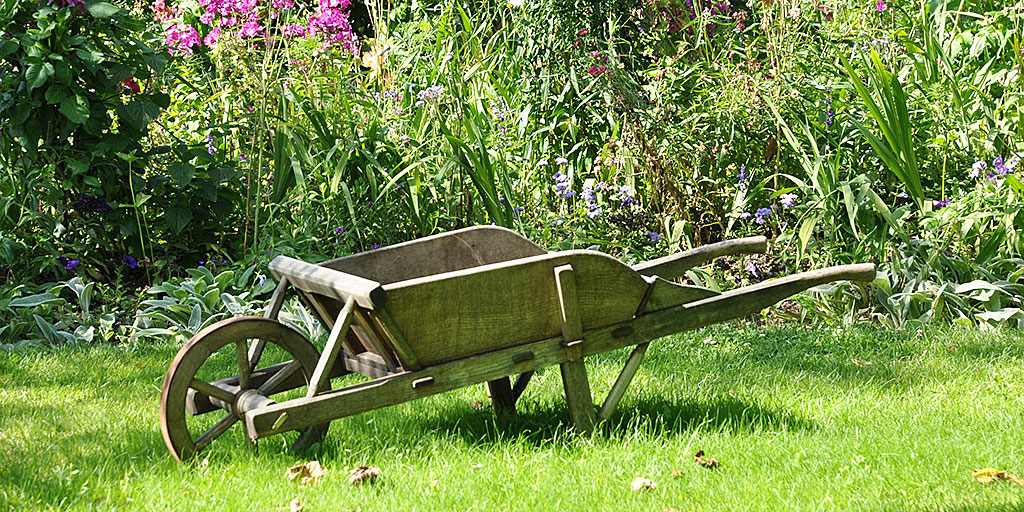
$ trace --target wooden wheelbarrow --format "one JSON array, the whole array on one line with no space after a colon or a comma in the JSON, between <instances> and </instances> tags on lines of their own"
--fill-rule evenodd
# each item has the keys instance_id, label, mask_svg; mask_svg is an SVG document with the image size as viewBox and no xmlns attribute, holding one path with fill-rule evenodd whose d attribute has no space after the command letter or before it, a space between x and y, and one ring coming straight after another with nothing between
<instances>
[{"instance_id":1,"label":"wooden wheelbarrow","mask_svg":"<svg viewBox=\"0 0 1024 512\"><path fill-rule=\"evenodd\" d=\"M874 264L846 265L797 274L722 293L666 280L722 255L763 252L767 245L764 237L729 240L631 266L605 254L584 249L550 253L508 229L475 226L314 265L282 256L271 261L270 270L280 280L263 317L237 317L215 323L194 336L175 356L163 383L159 414L163 439L176 460L190 458L240 420L250 441L287 431L299 431L298 447L318 442L326 433L329 421L483 382L496 410L512 410L535 369L559 364L571 421L579 431L589 431L597 422L609 418L637 370L651 339L750 315L810 287L838 280L871 281L875 276ZM627 346L636 346L600 409L594 407L584 363L586 356ZM276 319L287 294L293 292L330 333L322 350ZM331 390L331 378L358 373L371 380Z\"/></svg>"}]
</instances>

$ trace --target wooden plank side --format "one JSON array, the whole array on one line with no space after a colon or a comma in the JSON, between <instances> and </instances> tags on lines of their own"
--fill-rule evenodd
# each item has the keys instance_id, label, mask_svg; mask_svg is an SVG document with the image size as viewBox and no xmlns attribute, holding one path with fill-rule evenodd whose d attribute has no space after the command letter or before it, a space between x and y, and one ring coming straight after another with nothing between
<instances>
[{"instance_id":1,"label":"wooden plank side","mask_svg":"<svg viewBox=\"0 0 1024 512\"><path fill-rule=\"evenodd\" d=\"M431 236L371 251L320 263L324 267L344 272L385 284L506 261L545 254L545 250L514 231L496 226L477 226Z\"/></svg>"},{"instance_id":2,"label":"wooden plank side","mask_svg":"<svg viewBox=\"0 0 1024 512\"><path fill-rule=\"evenodd\" d=\"M758 236L724 241L699 247L653 260L642 262L631 267L642 275L649 276L657 275L668 278L678 277L690 269L722 256L738 254L763 253L767 247L767 239L763 236Z\"/></svg>"},{"instance_id":3,"label":"wooden plank side","mask_svg":"<svg viewBox=\"0 0 1024 512\"><path fill-rule=\"evenodd\" d=\"M528 342L557 336L561 333L562 324L553 268L571 263L576 278L579 313L583 327L589 329L618 322L632 318L647 288L647 282L627 266L607 255L591 251L566 251L391 284L385 287L391 299L385 309L425 367Z\"/></svg>"},{"instance_id":4,"label":"wooden plank side","mask_svg":"<svg viewBox=\"0 0 1024 512\"><path fill-rule=\"evenodd\" d=\"M652 312L719 295L719 292L697 286L676 284L655 276L649 297L642 309L642 313Z\"/></svg>"}]
</instances>

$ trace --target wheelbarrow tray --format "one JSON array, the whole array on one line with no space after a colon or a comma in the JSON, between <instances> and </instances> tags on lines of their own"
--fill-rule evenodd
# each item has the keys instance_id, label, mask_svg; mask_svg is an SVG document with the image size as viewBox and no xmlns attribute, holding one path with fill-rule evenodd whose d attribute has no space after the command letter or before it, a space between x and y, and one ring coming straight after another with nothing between
<instances>
[{"instance_id":1,"label":"wheelbarrow tray","mask_svg":"<svg viewBox=\"0 0 1024 512\"><path fill-rule=\"evenodd\" d=\"M871 281L876 273L872 264L841 266L806 272L724 292L670 282L688 269L724 254L763 252L767 240L757 237L723 242L631 266L598 251L575 250L549 253L514 232L497 227L478 227L451 232L315 265L287 257L277 257L269 267L280 282L262 322L274 321L287 292L294 292L331 333L315 364L305 363L306 372L295 372L296 362L255 370L262 340L245 346L251 368L244 387L236 375L207 384L190 382L185 408L196 415L221 407L243 420L250 440L292 430L314 429L319 436L331 420L475 384L486 383L495 409L513 409L535 369L560 364L571 420L578 429L584 431L611 415L642 359L648 343L663 336L747 316L803 290L837 280ZM637 346L599 411L593 405L583 360L586 356L629 346ZM307 396L277 403L250 391L276 378L278 389L307 386ZM246 318L225 320L202 331L179 354L179 359L232 322L250 322L258 332L263 324ZM331 377L358 372L373 380L331 390ZM185 458L198 450L186 441L171 442L164 427L164 437L176 458ZM176 366L173 362L164 386L166 392ZM166 398L161 400L162 425L169 424L164 415ZM286 377L277 376L290 365L293 371ZM514 385L506 377L519 375Z\"/></svg>"}]
</instances>

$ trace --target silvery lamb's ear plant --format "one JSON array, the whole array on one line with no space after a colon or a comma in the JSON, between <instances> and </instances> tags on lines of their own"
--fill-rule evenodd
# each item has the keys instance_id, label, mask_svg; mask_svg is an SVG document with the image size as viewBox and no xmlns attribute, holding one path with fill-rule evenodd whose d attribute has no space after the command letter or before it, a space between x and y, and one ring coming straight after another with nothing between
<instances>
[{"instance_id":1,"label":"silvery lamb's ear plant","mask_svg":"<svg viewBox=\"0 0 1024 512\"><path fill-rule=\"evenodd\" d=\"M113 326L116 317L104 305L98 314L94 314L92 306L96 282L84 283L80 277L75 277L65 282L52 284L33 291L24 285L9 287L0 287L0 348L15 348L27 346L54 346L112 340L115 334Z\"/></svg>"},{"instance_id":2,"label":"silvery lamb's ear plant","mask_svg":"<svg viewBox=\"0 0 1024 512\"><path fill-rule=\"evenodd\" d=\"M214 274L210 268L203 266L188 270L189 278L170 279L148 289L146 293L155 297L142 301L143 308L136 316L129 339L134 340L149 338L165 339L171 337L180 342L186 341L207 326L227 317L261 314L266 301L254 298L273 290L273 281L254 276L255 265L239 273L230 270Z\"/></svg>"}]
</instances>

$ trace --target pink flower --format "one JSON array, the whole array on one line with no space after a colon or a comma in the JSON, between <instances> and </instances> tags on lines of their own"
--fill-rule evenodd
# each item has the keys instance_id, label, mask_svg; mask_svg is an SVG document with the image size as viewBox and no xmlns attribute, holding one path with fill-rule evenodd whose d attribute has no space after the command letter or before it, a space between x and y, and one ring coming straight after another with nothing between
<instances>
[{"instance_id":1,"label":"pink flower","mask_svg":"<svg viewBox=\"0 0 1024 512\"><path fill-rule=\"evenodd\" d=\"M878 12L882 12L887 10L887 5L885 0L878 0L876 4L876 7Z\"/></svg>"},{"instance_id":2,"label":"pink flower","mask_svg":"<svg viewBox=\"0 0 1024 512\"><path fill-rule=\"evenodd\" d=\"M600 66L594 65L589 68L587 72L592 76L597 76L602 74L606 72L607 68L604 66Z\"/></svg>"},{"instance_id":3,"label":"pink flower","mask_svg":"<svg viewBox=\"0 0 1024 512\"><path fill-rule=\"evenodd\" d=\"M301 24L296 23L285 25L282 29L282 35L287 38L296 37L304 37L306 34L306 27Z\"/></svg>"},{"instance_id":4,"label":"pink flower","mask_svg":"<svg viewBox=\"0 0 1024 512\"><path fill-rule=\"evenodd\" d=\"M221 27L215 27L205 36L204 40L204 44L209 47L213 47L218 43L221 33Z\"/></svg>"},{"instance_id":5,"label":"pink flower","mask_svg":"<svg viewBox=\"0 0 1024 512\"><path fill-rule=\"evenodd\" d=\"M263 29L263 27L256 23L252 22L247 22L241 27L240 32L243 37L253 37L260 33Z\"/></svg>"},{"instance_id":6,"label":"pink flower","mask_svg":"<svg viewBox=\"0 0 1024 512\"><path fill-rule=\"evenodd\" d=\"M186 24L181 23L168 27L166 34L165 44L171 48L171 52L175 53L179 52L186 55L192 55L192 47L200 44L200 38L195 28Z\"/></svg>"}]
</instances>

